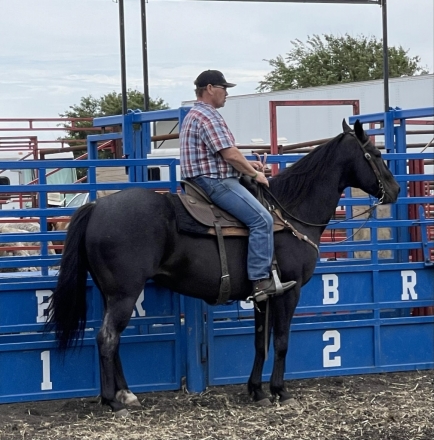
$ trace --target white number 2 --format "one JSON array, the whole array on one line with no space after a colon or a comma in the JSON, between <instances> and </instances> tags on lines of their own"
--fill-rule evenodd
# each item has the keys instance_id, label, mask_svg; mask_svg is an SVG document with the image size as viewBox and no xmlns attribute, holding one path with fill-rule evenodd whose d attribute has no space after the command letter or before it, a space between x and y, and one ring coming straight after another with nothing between
<instances>
[{"instance_id":1,"label":"white number 2","mask_svg":"<svg viewBox=\"0 0 434 440\"><path fill-rule=\"evenodd\" d=\"M323 335L323 341L328 341L331 339L333 340L332 344L326 346L323 350L323 367L337 367L341 366L341 356L334 356L332 359L329 354L338 352L341 346L340 341L340 333L335 330L327 330Z\"/></svg>"},{"instance_id":2,"label":"white number 2","mask_svg":"<svg viewBox=\"0 0 434 440\"><path fill-rule=\"evenodd\" d=\"M52 383L50 379L50 351L43 351L42 353L41 351L42 371L42 375L41 390L52 390Z\"/></svg>"}]
</instances>

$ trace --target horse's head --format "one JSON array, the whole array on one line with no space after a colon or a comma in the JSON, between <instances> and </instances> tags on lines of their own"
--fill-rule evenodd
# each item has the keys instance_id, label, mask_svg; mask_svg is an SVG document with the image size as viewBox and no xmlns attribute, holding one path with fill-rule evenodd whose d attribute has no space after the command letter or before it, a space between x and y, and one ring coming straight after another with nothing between
<instances>
[{"instance_id":1,"label":"horse's head","mask_svg":"<svg viewBox=\"0 0 434 440\"><path fill-rule=\"evenodd\" d=\"M354 125L354 130L349 127L345 120L343 120L343 128L344 134L347 134L348 140L353 142L355 146L362 154L363 160L356 160L353 165L350 178L354 182L350 185L359 188L371 195L379 199L381 203L394 203L397 199L400 189L398 184L382 159L380 150L375 147L363 129L362 125L358 119Z\"/></svg>"}]
</instances>

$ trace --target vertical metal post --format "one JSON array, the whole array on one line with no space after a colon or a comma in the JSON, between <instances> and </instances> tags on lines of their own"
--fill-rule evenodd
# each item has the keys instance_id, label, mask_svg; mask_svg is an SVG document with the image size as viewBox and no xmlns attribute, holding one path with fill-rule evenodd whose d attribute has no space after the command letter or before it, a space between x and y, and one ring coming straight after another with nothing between
<instances>
[{"instance_id":1,"label":"vertical metal post","mask_svg":"<svg viewBox=\"0 0 434 440\"><path fill-rule=\"evenodd\" d=\"M269 104L270 129L270 155L277 155L278 153L277 136L278 138L277 131L277 105L275 101L270 101ZM279 164L272 164L271 166L272 176L274 176L278 173L279 169Z\"/></svg>"},{"instance_id":2,"label":"vertical metal post","mask_svg":"<svg viewBox=\"0 0 434 440\"><path fill-rule=\"evenodd\" d=\"M141 0L141 18L142 40L143 78L144 82L144 111L149 111L149 92L148 69L147 43L146 15L146 0Z\"/></svg>"},{"instance_id":3,"label":"vertical metal post","mask_svg":"<svg viewBox=\"0 0 434 440\"><path fill-rule=\"evenodd\" d=\"M397 118L395 111L390 112L392 117L390 117L389 129L395 131L395 147L394 152L399 153L407 153L406 136L406 119L399 117L399 125L394 125ZM396 220L408 220L409 216L408 205L400 204L396 204L398 205L393 207L396 208ZM399 242L406 243L411 241L408 227L399 227L397 230L397 236L394 238ZM394 173L397 175L408 175L407 166L407 160L397 160L395 163L395 168ZM405 262L409 261L409 255L410 251L407 249L397 250L398 262ZM400 181L401 193L405 195L407 192L407 181Z\"/></svg>"},{"instance_id":4,"label":"vertical metal post","mask_svg":"<svg viewBox=\"0 0 434 440\"><path fill-rule=\"evenodd\" d=\"M384 92L384 104L385 112L389 111L389 74L388 51L388 46L387 23L387 0L382 0L382 18L383 40L383 70Z\"/></svg>"},{"instance_id":5,"label":"vertical metal post","mask_svg":"<svg viewBox=\"0 0 434 440\"><path fill-rule=\"evenodd\" d=\"M186 369L187 387L188 391L193 393L205 391L206 386L206 371L207 359L203 359L202 353L202 349L204 342L204 317L202 309L202 301L194 298L184 297L185 315L186 342L187 362Z\"/></svg>"},{"instance_id":6,"label":"vertical metal post","mask_svg":"<svg viewBox=\"0 0 434 440\"><path fill-rule=\"evenodd\" d=\"M121 66L121 74L122 96L122 114L126 115L127 111L127 96L126 75L125 42L125 37L124 14L124 0L118 0L119 8L119 18L120 40L120 44Z\"/></svg>"}]
</instances>

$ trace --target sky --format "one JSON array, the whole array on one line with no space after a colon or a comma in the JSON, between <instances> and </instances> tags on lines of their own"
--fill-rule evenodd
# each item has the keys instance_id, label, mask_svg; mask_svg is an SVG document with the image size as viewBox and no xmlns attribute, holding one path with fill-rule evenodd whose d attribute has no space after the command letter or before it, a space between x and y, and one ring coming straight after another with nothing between
<instances>
[{"instance_id":1,"label":"sky","mask_svg":"<svg viewBox=\"0 0 434 440\"><path fill-rule=\"evenodd\" d=\"M193 81L201 71L208 69L221 69L228 81L237 83L237 87L231 90L232 95L255 93L259 82L271 69L267 61L291 50L291 40L307 41L308 36L325 34L382 37L382 11L378 5L325 4L221 1L149 0L146 6L150 97L161 98L173 108L179 107L183 101L194 99ZM113 0L0 0L0 118L57 117L71 106L80 102L81 97L91 95L97 98L113 91L121 92L119 29L119 5ZM402 46L410 57L420 56L422 65L434 72L433 0L387 0L389 46ZM140 0L124 0L125 12L127 88L143 90L143 72Z\"/></svg>"}]
</instances>

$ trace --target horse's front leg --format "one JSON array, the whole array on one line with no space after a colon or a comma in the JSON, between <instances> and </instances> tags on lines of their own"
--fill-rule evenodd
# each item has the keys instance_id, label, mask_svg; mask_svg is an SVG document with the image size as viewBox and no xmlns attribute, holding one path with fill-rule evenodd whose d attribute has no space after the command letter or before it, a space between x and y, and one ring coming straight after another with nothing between
<instances>
[{"instance_id":1,"label":"horse's front leg","mask_svg":"<svg viewBox=\"0 0 434 440\"><path fill-rule=\"evenodd\" d=\"M254 401L261 405L266 406L271 404L269 397L262 389L262 373L265 360L266 340L266 335L268 335L267 342L267 348L270 340L270 332L265 331L266 320L265 307L265 303L260 303L261 310L255 309L255 358L251 374L248 383L248 391L250 395L252 395Z\"/></svg>"},{"instance_id":2,"label":"horse's front leg","mask_svg":"<svg viewBox=\"0 0 434 440\"><path fill-rule=\"evenodd\" d=\"M273 332L274 360L273 369L270 381L270 391L273 396L279 396L279 402L282 404L291 404L296 403L291 394L285 390L284 383L284 377L286 361L286 357L288 348L290 324L299 298L300 289L296 287L282 296L274 298L272 308L273 312L272 316L273 322Z\"/></svg>"}]
</instances>

